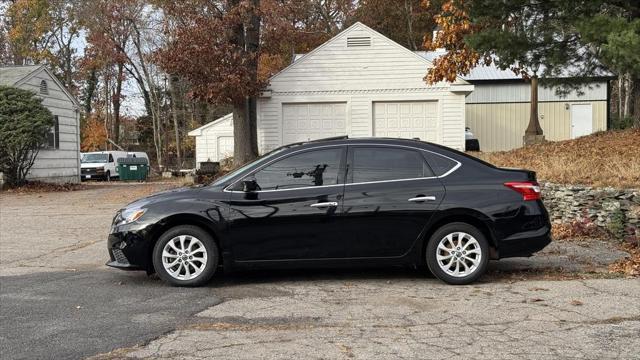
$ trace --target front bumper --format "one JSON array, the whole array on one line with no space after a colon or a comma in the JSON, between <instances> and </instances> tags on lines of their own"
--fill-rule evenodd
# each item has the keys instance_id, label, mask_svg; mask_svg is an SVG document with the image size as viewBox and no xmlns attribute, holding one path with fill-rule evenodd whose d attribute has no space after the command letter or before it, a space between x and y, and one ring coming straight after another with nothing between
<instances>
[{"instance_id":1,"label":"front bumper","mask_svg":"<svg viewBox=\"0 0 640 360\"><path fill-rule=\"evenodd\" d=\"M99 172L97 168L82 168L81 171L81 179L83 180L96 179L106 179L106 175L105 171L101 169Z\"/></svg>"},{"instance_id":2,"label":"front bumper","mask_svg":"<svg viewBox=\"0 0 640 360\"><path fill-rule=\"evenodd\" d=\"M151 258L151 254L152 248L146 236L147 232L143 229L141 230L124 230L114 231L109 235L107 245L110 258L106 265L112 267L125 270L145 270L149 271L152 267Z\"/></svg>"}]
</instances>

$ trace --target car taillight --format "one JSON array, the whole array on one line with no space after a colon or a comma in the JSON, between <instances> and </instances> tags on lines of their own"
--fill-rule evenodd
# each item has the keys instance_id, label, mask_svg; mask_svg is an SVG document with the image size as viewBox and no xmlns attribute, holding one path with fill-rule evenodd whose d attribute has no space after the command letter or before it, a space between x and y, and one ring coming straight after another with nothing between
<instances>
[{"instance_id":1,"label":"car taillight","mask_svg":"<svg viewBox=\"0 0 640 360\"><path fill-rule=\"evenodd\" d=\"M504 185L518 192L523 195L523 200L528 201L541 199L541 190L540 186L537 182L531 181L526 182L508 182L504 183Z\"/></svg>"}]
</instances>

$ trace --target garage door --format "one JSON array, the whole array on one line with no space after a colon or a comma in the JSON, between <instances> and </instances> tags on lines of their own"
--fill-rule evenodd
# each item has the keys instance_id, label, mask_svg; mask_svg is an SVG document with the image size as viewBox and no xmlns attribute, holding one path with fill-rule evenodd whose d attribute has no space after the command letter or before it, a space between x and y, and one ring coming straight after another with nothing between
<instances>
[{"instance_id":1,"label":"garage door","mask_svg":"<svg viewBox=\"0 0 640 360\"><path fill-rule=\"evenodd\" d=\"M305 141L335 136L346 135L346 103L300 103L298 104L283 104L283 144Z\"/></svg>"},{"instance_id":2,"label":"garage door","mask_svg":"<svg viewBox=\"0 0 640 360\"><path fill-rule=\"evenodd\" d=\"M234 148L234 143L233 136L219 136L217 142L217 147L218 161L219 161L232 156Z\"/></svg>"},{"instance_id":3,"label":"garage door","mask_svg":"<svg viewBox=\"0 0 640 360\"><path fill-rule=\"evenodd\" d=\"M422 101L418 102L378 102L374 103L373 119L374 135L381 137L406 138L418 138L422 140L433 142L437 141L438 116L437 109L437 101Z\"/></svg>"}]
</instances>

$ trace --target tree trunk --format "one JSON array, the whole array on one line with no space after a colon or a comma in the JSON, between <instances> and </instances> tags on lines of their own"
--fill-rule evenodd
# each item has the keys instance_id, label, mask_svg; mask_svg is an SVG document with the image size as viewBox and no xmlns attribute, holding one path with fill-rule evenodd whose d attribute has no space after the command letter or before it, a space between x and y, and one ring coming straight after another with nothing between
<instances>
[{"instance_id":1,"label":"tree trunk","mask_svg":"<svg viewBox=\"0 0 640 360\"><path fill-rule=\"evenodd\" d=\"M176 148L177 164L179 170L182 165L182 161L180 145L179 126L178 116L177 111L177 94L175 86L175 80L176 80L173 76L169 76L169 87L170 95L171 107L173 122L175 137L175 144Z\"/></svg>"},{"instance_id":2,"label":"tree trunk","mask_svg":"<svg viewBox=\"0 0 640 360\"><path fill-rule=\"evenodd\" d=\"M627 73L629 74L625 74L625 90L624 109L623 116L626 118L630 116L630 104L632 89L632 85L631 74Z\"/></svg>"},{"instance_id":3,"label":"tree trunk","mask_svg":"<svg viewBox=\"0 0 640 360\"><path fill-rule=\"evenodd\" d=\"M123 79L124 65L123 63L118 63L117 68L116 86L115 93L113 99L113 114L114 118L113 125L113 141L119 145L120 127L120 118L121 96Z\"/></svg>"},{"instance_id":4,"label":"tree trunk","mask_svg":"<svg viewBox=\"0 0 640 360\"><path fill-rule=\"evenodd\" d=\"M623 85L622 87L623 80L623 75L619 75L618 78L617 82L618 88L618 112L618 118L622 118L623 110L623 102L622 98L623 92Z\"/></svg>"},{"instance_id":5,"label":"tree trunk","mask_svg":"<svg viewBox=\"0 0 640 360\"><path fill-rule=\"evenodd\" d=\"M92 102L96 88L97 82L98 82L96 70L95 69L91 69L88 79L87 78L86 96L84 100L84 106L85 115L88 116L92 113Z\"/></svg>"},{"instance_id":6,"label":"tree trunk","mask_svg":"<svg viewBox=\"0 0 640 360\"><path fill-rule=\"evenodd\" d=\"M233 100L234 147L234 166L240 166L256 158L258 154L257 139L257 128L256 97L244 97ZM260 35L260 16L257 14L260 7L260 0L252 0L251 12L246 23L239 23L233 27L231 35L231 41L240 48L244 49L248 63L247 66L250 72L253 81L257 83L258 63L258 55Z\"/></svg>"},{"instance_id":7,"label":"tree trunk","mask_svg":"<svg viewBox=\"0 0 640 360\"><path fill-rule=\"evenodd\" d=\"M240 100L234 101L233 108L234 141L234 164L236 167L241 166L250 161L256 158L257 154L254 151L251 142L252 137L251 130L252 129L250 117L247 113L248 105L248 99L238 99Z\"/></svg>"},{"instance_id":8,"label":"tree trunk","mask_svg":"<svg viewBox=\"0 0 640 360\"><path fill-rule=\"evenodd\" d=\"M404 6L407 18L407 28L408 44L411 49L415 51L418 50L414 37L413 30L413 20L412 16L413 12L413 5L410 0L404 0Z\"/></svg>"},{"instance_id":9,"label":"tree trunk","mask_svg":"<svg viewBox=\"0 0 640 360\"><path fill-rule=\"evenodd\" d=\"M538 79L536 75L531 78L531 88L530 111L530 120L527 128L524 135L543 135L543 131L541 127L539 122L538 109Z\"/></svg>"}]
</instances>

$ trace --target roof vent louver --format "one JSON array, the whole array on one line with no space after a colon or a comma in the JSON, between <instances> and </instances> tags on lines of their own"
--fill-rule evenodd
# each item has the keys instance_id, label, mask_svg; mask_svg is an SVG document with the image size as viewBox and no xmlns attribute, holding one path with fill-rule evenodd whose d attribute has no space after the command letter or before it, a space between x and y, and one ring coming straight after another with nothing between
<instances>
[{"instance_id":1,"label":"roof vent louver","mask_svg":"<svg viewBox=\"0 0 640 360\"><path fill-rule=\"evenodd\" d=\"M368 37L365 36L361 37L348 37L347 40L347 47L366 47L371 46L371 37Z\"/></svg>"},{"instance_id":2,"label":"roof vent louver","mask_svg":"<svg viewBox=\"0 0 640 360\"><path fill-rule=\"evenodd\" d=\"M40 83L40 93L43 94L48 94L48 85L46 81L44 80L43 79Z\"/></svg>"}]
</instances>

